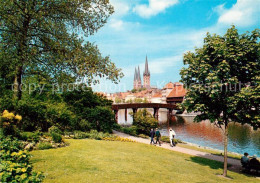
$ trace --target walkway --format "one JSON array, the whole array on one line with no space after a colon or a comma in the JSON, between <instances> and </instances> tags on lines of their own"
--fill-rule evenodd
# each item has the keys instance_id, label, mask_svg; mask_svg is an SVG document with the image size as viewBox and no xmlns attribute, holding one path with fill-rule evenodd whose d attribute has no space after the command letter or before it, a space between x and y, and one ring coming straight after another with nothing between
<instances>
[{"instance_id":1,"label":"walkway","mask_svg":"<svg viewBox=\"0 0 260 183\"><path fill-rule=\"evenodd\" d=\"M224 162L224 158L220 156L211 154L212 153L203 152L195 150L193 150L181 147L178 147L178 145L174 147L170 147L169 143L165 143L165 142L160 146L156 146L162 148L167 149L178 152L194 156L196 156L200 157L217 161L222 162ZM148 139L141 138L128 135L117 131L113 131L113 133L121 137L128 138L137 142L143 143L146 144L150 144L150 140ZM228 164L232 165L231 166L229 169L233 171L239 171L241 166L240 160L235 159L231 158L228 158Z\"/></svg>"}]
</instances>

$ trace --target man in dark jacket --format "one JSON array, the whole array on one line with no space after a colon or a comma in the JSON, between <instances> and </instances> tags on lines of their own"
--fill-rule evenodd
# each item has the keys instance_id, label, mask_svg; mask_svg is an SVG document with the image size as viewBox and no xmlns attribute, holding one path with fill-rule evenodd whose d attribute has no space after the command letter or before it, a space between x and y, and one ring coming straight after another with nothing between
<instances>
[{"instance_id":1,"label":"man in dark jacket","mask_svg":"<svg viewBox=\"0 0 260 183\"><path fill-rule=\"evenodd\" d=\"M157 127L156 130L155 134L156 138L156 145L158 141L159 142L159 146L161 146L160 139L161 135L159 130L158 129Z\"/></svg>"},{"instance_id":2,"label":"man in dark jacket","mask_svg":"<svg viewBox=\"0 0 260 183\"><path fill-rule=\"evenodd\" d=\"M155 133L154 129L151 129L150 134L151 140L150 144L153 145L151 144L155 144L154 139Z\"/></svg>"}]
</instances>

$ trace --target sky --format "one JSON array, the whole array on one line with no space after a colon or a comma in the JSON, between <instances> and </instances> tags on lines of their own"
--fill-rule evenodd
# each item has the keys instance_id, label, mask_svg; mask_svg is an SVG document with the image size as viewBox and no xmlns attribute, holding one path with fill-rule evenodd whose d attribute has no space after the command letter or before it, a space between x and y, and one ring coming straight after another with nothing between
<instances>
[{"instance_id":1,"label":"sky","mask_svg":"<svg viewBox=\"0 0 260 183\"><path fill-rule=\"evenodd\" d=\"M99 48L103 56L109 55L112 61L117 67L122 69L124 76L117 85L107 80L101 78L100 84L93 86L94 91L99 91L111 93L127 91L133 89L134 68L140 66L141 78L143 74L146 54L148 58L149 68L151 75L151 85L162 89L167 82L178 82L181 78L180 71L183 66L183 56L185 52L189 51L193 52L195 48L203 46L203 39L207 33L223 35L230 26L234 24L241 34L253 30L260 27L260 0L109 0L114 7L115 13L109 17L108 21L95 35L88 37L88 41L94 42Z\"/></svg>"}]
</instances>

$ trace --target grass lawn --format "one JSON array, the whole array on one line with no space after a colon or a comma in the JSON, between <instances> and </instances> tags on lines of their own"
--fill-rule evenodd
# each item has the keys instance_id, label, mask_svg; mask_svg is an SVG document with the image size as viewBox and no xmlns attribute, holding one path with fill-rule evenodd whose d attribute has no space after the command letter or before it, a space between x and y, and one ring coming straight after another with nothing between
<instances>
[{"instance_id":1,"label":"grass lawn","mask_svg":"<svg viewBox=\"0 0 260 183\"><path fill-rule=\"evenodd\" d=\"M41 150L30 152L33 156L32 161L35 171L43 171L46 177L44 182L63 182L61 183L70 182L99 182L134 182L132 183L143 182L178 183L203 182L207 183L216 182L238 182L245 183L260 181L258 179L229 171L228 174L232 180L217 176L217 175L222 173L222 163L197 157L195 157L148 145L139 143L111 141L101 141L85 139L83 140L67 140L70 144L70 146L63 148L45 150Z\"/></svg>"},{"instance_id":2,"label":"grass lawn","mask_svg":"<svg viewBox=\"0 0 260 183\"><path fill-rule=\"evenodd\" d=\"M198 147L191 145L187 144L183 144L179 143L178 146L190 149L199 151L206 152L216 155L223 156L224 152L225 151L221 151L212 149L206 149L202 147ZM228 152L228 157L240 160L243 155L240 155L233 153Z\"/></svg>"}]
</instances>

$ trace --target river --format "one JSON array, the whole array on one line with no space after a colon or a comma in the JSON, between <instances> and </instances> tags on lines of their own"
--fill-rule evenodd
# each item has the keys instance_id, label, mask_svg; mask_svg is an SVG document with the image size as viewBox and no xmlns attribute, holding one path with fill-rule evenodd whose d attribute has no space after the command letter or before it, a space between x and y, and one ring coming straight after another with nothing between
<instances>
[{"instance_id":1,"label":"river","mask_svg":"<svg viewBox=\"0 0 260 183\"><path fill-rule=\"evenodd\" d=\"M223 130L217 127L212 123L208 121L204 121L197 123L193 121L194 117L181 117L173 116L169 122L167 122L167 111L160 108L159 113L159 120L160 126L159 128L163 136L168 136L168 130L170 127L174 129L176 133L176 138L177 138L183 141L199 145L200 146L208 147L220 150L223 150ZM229 124L228 132L229 130L228 145L228 151L243 154L244 152L248 152L250 156L255 154L260 158L260 129L255 130L250 126L246 124L242 125L238 123L233 123L233 122ZM125 110L119 110L118 122L122 125L132 125L133 120L129 112L132 112L130 108L128 111L127 121L125 121ZM152 113L154 110L147 110Z\"/></svg>"}]
</instances>

